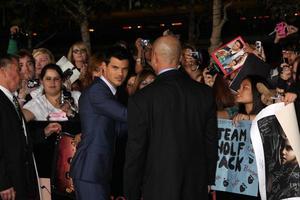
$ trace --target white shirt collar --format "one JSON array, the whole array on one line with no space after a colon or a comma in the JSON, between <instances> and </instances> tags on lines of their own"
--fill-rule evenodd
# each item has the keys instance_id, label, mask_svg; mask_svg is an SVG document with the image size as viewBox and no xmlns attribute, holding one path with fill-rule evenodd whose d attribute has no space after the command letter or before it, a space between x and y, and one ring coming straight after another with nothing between
<instances>
[{"instance_id":1,"label":"white shirt collar","mask_svg":"<svg viewBox=\"0 0 300 200\"><path fill-rule=\"evenodd\" d=\"M116 88L103 76L99 77L103 80L110 89L113 95L117 94L116 93Z\"/></svg>"},{"instance_id":2,"label":"white shirt collar","mask_svg":"<svg viewBox=\"0 0 300 200\"><path fill-rule=\"evenodd\" d=\"M0 85L0 89L3 93L4 91L4 94L8 97L11 102L13 102L13 94L6 88Z\"/></svg>"},{"instance_id":3,"label":"white shirt collar","mask_svg":"<svg viewBox=\"0 0 300 200\"><path fill-rule=\"evenodd\" d=\"M165 72L173 70L177 70L177 68L171 67L169 68L167 68L162 70L157 74L159 75Z\"/></svg>"}]
</instances>

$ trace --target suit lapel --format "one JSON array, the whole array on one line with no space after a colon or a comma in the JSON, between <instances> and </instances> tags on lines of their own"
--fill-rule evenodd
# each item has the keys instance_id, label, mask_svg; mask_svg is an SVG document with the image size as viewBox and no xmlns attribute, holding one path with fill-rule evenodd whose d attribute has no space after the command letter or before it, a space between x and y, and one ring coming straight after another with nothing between
<instances>
[{"instance_id":1,"label":"suit lapel","mask_svg":"<svg viewBox=\"0 0 300 200\"><path fill-rule=\"evenodd\" d=\"M97 81L97 83L103 86L109 93L109 95L110 93L112 97L115 97L115 94L114 96L111 90L107 84L100 78L98 78Z\"/></svg>"},{"instance_id":2,"label":"suit lapel","mask_svg":"<svg viewBox=\"0 0 300 200\"><path fill-rule=\"evenodd\" d=\"M10 100L4 93L1 89L0 92L0 97L1 97L0 101L2 101L5 106L6 104L9 108L10 110L11 108L12 112L16 112L14 113L18 116L19 120L20 118L16 109L14 105Z\"/></svg>"},{"instance_id":3,"label":"suit lapel","mask_svg":"<svg viewBox=\"0 0 300 200\"><path fill-rule=\"evenodd\" d=\"M20 114L22 115L23 119L19 116L18 112L13 104L9 99L3 92L4 91L0 90L0 101L3 102L3 105L8 105L6 106L10 109L9 113L15 113L15 119L19 119L16 121L21 124L19 125L22 126L23 130L22 132L21 130L21 135L23 139L26 142L24 143L28 143L28 139L27 141L24 131L25 131L25 128L28 134L28 130L26 129L26 125L24 128L23 123L22 119L23 120L25 120L25 119L22 112Z\"/></svg>"}]
</instances>

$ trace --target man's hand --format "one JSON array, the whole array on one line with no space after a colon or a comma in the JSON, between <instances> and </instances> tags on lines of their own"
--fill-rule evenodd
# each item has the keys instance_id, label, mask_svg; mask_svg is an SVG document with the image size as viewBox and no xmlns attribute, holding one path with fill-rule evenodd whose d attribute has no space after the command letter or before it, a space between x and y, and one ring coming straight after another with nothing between
<instances>
[{"instance_id":1,"label":"man's hand","mask_svg":"<svg viewBox=\"0 0 300 200\"><path fill-rule=\"evenodd\" d=\"M18 26L15 25L10 27L10 32L12 35L18 33L20 29Z\"/></svg>"},{"instance_id":2,"label":"man's hand","mask_svg":"<svg viewBox=\"0 0 300 200\"><path fill-rule=\"evenodd\" d=\"M135 47L136 47L138 51L143 51L142 40L142 38L137 38L137 40L135 42Z\"/></svg>"},{"instance_id":3,"label":"man's hand","mask_svg":"<svg viewBox=\"0 0 300 200\"><path fill-rule=\"evenodd\" d=\"M15 200L16 196L16 193L13 187L10 188L2 191L0 191L0 195L2 200Z\"/></svg>"},{"instance_id":4,"label":"man's hand","mask_svg":"<svg viewBox=\"0 0 300 200\"><path fill-rule=\"evenodd\" d=\"M58 123L50 123L50 125L49 123L45 129L44 128L44 133L46 137L48 137L52 134L54 133L58 133L61 132L62 128L60 124Z\"/></svg>"}]
</instances>

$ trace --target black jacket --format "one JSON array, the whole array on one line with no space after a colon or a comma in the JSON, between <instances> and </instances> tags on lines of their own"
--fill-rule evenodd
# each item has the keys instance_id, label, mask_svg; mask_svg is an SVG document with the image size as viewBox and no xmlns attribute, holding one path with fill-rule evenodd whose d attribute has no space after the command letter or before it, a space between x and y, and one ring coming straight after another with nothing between
<instances>
[{"instance_id":1,"label":"black jacket","mask_svg":"<svg viewBox=\"0 0 300 200\"><path fill-rule=\"evenodd\" d=\"M140 199L140 195L146 200L162 200L166 199L181 200L207 199L207 185L214 184L216 163L217 159L217 130L216 107L212 90L207 86L192 80L185 74L177 70L173 70L160 74L153 83L139 91L129 99L128 110L128 141L127 145L124 175L124 190L127 200L134 200Z\"/></svg>"},{"instance_id":2,"label":"black jacket","mask_svg":"<svg viewBox=\"0 0 300 200\"><path fill-rule=\"evenodd\" d=\"M16 199L28 199L33 196L37 196L38 194L36 177L34 169L32 153L32 148L31 141L30 137L27 137L27 142L25 136L21 118L19 116L13 104L0 89L0 191L6 190L11 187L14 187L16 194Z\"/></svg>"}]
</instances>

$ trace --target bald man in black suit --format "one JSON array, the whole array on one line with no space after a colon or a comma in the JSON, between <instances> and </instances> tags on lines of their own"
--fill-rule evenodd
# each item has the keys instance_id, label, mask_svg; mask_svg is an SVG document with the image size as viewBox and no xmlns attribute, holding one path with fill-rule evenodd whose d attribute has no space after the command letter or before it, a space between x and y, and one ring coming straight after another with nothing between
<instances>
[{"instance_id":1,"label":"bald man in black suit","mask_svg":"<svg viewBox=\"0 0 300 200\"><path fill-rule=\"evenodd\" d=\"M142 196L144 200L163 200L167 199L178 200L184 200L207 199L208 187L214 183L217 157L217 130L216 107L212 91L209 87L192 80L185 74L177 70L179 63L181 52L181 46L179 40L172 36L164 36L159 38L154 42L151 63L153 68L158 76L154 82L138 92L129 99L128 112L128 140L126 152L126 157L124 173L124 191L127 200L139 200Z\"/></svg>"}]
</instances>

